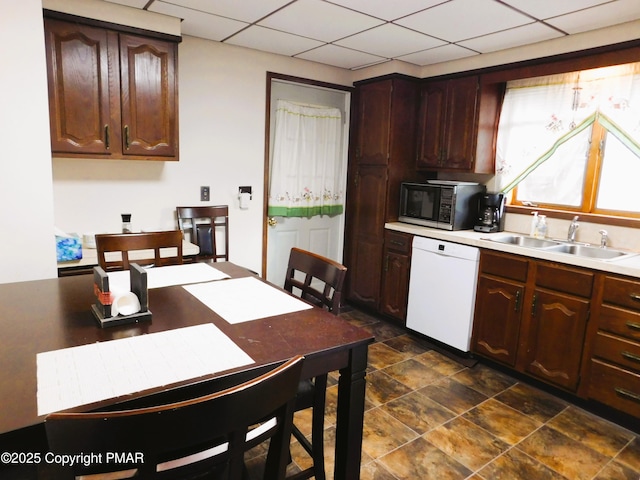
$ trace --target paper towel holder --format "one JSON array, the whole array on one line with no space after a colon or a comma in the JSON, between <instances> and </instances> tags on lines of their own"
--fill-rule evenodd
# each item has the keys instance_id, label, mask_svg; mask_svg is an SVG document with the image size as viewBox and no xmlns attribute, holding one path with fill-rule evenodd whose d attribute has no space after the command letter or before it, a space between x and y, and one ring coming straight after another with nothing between
<instances>
[{"instance_id":1,"label":"paper towel holder","mask_svg":"<svg viewBox=\"0 0 640 480\"><path fill-rule=\"evenodd\" d=\"M242 193L247 193L251 196L248 198L252 199L252 187L250 186L239 186L239 191L238 193L239 197Z\"/></svg>"},{"instance_id":2,"label":"paper towel holder","mask_svg":"<svg viewBox=\"0 0 640 480\"><path fill-rule=\"evenodd\" d=\"M249 202L252 198L252 186L240 186L238 196L240 209L245 210L249 208Z\"/></svg>"}]
</instances>

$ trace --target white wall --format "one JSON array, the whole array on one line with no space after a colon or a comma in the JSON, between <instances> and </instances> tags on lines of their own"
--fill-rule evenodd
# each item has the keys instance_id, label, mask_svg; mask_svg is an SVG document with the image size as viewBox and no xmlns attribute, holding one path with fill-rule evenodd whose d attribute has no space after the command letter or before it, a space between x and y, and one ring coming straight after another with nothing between
<instances>
[{"instance_id":1,"label":"white wall","mask_svg":"<svg viewBox=\"0 0 640 480\"><path fill-rule=\"evenodd\" d=\"M10 6L3 6L0 18L0 63L2 67L0 75L0 143L2 147L0 182L0 283L46 278L56 276L55 245L53 230L53 216L48 108L41 0L25 0Z\"/></svg>"},{"instance_id":2,"label":"white wall","mask_svg":"<svg viewBox=\"0 0 640 480\"><path fill-rule=\"evenodd\" d=\"M230 208L230 260L256 271L261 271L265 119L267 71L319 80L350 86L350 71L185 36L179 47L179 74L180 162L116 161L69 159L53 159L53 183L56 226L66 231L78 233L116 231L121 227L120 213L131 213L133 228L147 230L175 228L175 206L182 205L228 204ZM239 210L237 195L240 185L253 186L253 199L248 210ZM211 202L200 203L199 192L202 185L211 186Z\"/></svg>"}]
</instances>

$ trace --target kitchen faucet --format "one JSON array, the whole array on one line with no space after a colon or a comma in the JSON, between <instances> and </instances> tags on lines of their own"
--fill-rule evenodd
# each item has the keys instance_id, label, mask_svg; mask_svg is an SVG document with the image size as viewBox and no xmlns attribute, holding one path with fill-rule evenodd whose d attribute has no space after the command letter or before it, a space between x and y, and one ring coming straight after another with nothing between
<instances>
[{"instance_id":1,"label":"kitchen faucet","mask_svg":"<svg viewBox=\"0 0 640 480\"><path fill-rule=\"evenodd\" d=\"M579 224L578 222L579 216L575 216L572 221L569 227L568 231L567 240L570 242L575 242L575 238L577 229L579 228Z\"/></svg>"},{"instance_id":2,"label":"kitchen faucet","mask_svg":"<svg viewBox=\"0 0 640 480\"><path fill-rule=\"evenodd\" d=\"M599 232L601 235L601 242L600 247L602 248L606 248L607 246L608 236L608 232L605 230L599 230Z\"/></svg>"}]
</instances>

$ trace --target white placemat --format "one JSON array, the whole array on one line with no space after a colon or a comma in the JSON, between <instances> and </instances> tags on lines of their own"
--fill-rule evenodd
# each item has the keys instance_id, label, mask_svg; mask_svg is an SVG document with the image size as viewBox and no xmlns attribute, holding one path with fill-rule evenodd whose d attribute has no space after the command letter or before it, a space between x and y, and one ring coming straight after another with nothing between
<instances>
[{"instance_id":1,"label":"white placemat","mask_svg":"<svg viewBox=\"0 0 640 480\"><path fill-rule=\"evenodd\" d=\"M230 276L204 263L192 263L194 264L173 265L161 267L154 267L146 269L147 273L147 283L149 289L186 284L213 281L228 278ZM128 292L130 289L130 271L108 272L110 292Z\"/></svg>"},{"instance_id":2,"label":"white placemat","mask_svg":"<svg viewBox=\"0 0 640 480\"><path fill-rule=\"evenodd\" d=\"M312 306L285 292L269 285L253 277L246 277L221 281L182 286L190 293L229 323L234 324L277 315L310 309Z\"/></svg>"},{"instance_id":3,"label":"white placemat","mask_svg":"<svg viewBox=\"0 0 640 480\"><path fill-rule=\"evenodd\" d=\"M41 353L37 354L37 392L38 414L43 415L48 413L182 381L254 363L253 359L212 323L131 337Z\"/></svg>"}]
</instances>

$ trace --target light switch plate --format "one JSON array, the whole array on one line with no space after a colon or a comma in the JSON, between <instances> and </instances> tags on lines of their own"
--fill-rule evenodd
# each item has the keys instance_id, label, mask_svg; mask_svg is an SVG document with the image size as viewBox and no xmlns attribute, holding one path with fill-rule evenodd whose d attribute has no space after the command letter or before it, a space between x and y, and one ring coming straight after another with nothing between
<instances>
[{"instance_id":1,"label":"light switch plate","mask_svg":"<svg viewBox=\"0 0 640 480\"><path fill-rule=\"evenodd\" d=\"M209 201L210 199L210 187L208 186L201 186L200 189L200 200L203 201Z\"/></svg>"}]
</instances>

